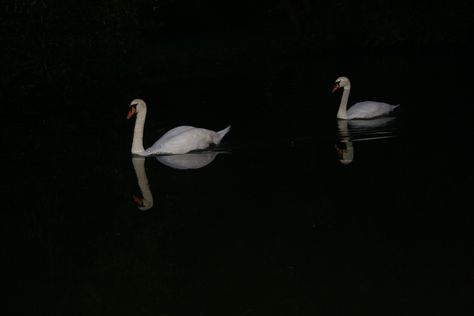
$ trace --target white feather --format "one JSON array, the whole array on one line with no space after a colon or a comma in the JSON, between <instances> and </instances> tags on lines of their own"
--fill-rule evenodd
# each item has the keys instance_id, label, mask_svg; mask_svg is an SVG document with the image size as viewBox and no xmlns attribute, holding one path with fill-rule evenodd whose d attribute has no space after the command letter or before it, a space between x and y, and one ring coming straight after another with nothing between
<instances>
[{"instance_id":1,"label":"white feather","mask_svg":"<svg viewBox=\"0 0 474 316\"><path fill-rule=\"evenodd\" d=\"M151 146L145 150L143 146L143 132L146 115L146 103L140 99L136 99L131 102L131 106L135 106L137 117L136 119L131 153L142 156L146 156L164 154L183 154L195 150L207 149L211 145L218 145L222 139L230 130L230 126L218 132L202 128L198 128L191 126L181 126L171 129L166 133Z\"/></svg>"}]
</instances>

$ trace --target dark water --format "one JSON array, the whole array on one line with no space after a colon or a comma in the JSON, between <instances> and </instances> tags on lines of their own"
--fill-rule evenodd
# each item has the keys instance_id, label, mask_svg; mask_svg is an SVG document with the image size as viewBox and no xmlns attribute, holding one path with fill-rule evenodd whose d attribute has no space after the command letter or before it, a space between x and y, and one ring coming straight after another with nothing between
<instances>
[{"instance_id":1,"label":"dark water","mask_svg":"<svg viewBox=\"0 0 474 316\"><path fill-rule=\"evenodd\" d=\"M7 175L2 189L6 194L4 257L13 282L10 292L14 313L36 315L255 315L430 314L435 311L452 314L470 314L474 280L472 192L472 102L469 89L473 82L462 59L448 57L406 58L381 56L326 60L314 58L247 64L240 70L193 74L166 80L154 78L93 83L65 97L38 98L37 106L20 104L14 112L22 118L8 126L13 137L6 139L7 150L1 155ZM143 97L149 105L144 144L149 145L170 127L189 124L218 130L232 123L232 129L218 149L184 157L134 158L129 154L133 122L124 120L128 105L134 97ZM335 117L340 97L329 92L333 80L344 73L352 79L350 103L370 99L402 104L400 110L389 120L370 125L338 123ZM139 210L132 197L146 198L147 211Z\"/></svg>"}]
</instances>

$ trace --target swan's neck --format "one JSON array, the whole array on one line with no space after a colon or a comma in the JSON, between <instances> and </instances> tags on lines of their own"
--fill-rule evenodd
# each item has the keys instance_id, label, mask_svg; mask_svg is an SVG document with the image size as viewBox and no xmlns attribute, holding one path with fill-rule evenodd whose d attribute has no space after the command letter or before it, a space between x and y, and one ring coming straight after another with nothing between
<instances>
[{"instance_id":1,"label":"swan's neck","mask_svg":"<svg viewBox=\"0 0 474 316\"><path fill-rule=\"evenodd\" d=\"M347 119L347 105L350 92L350 86L346 87L344 87L342 96L339 108L337 115L337 118L342 119Z\"/></svg>"},{"instance_id":2,"label":"swan's neck","mask_svg":"<svg viewBox=\"0 0 474 316\"><path fill-rule=\"evenodd\" d=\"M144 110L137 113L134 130L132 146L131 152L138 155L143 154L144 150L143 143L143 134L146 115L146 109L145 108Z\"/></svg>"},{"instance_id":3,"label":"swan's neck","mask_svg":"<svg viewBox=\"0 0 474 316\"><path fill-rule=\"evenodd\" d=\"M143 197L143 201L144 205L139 209L145 210L151 208L153 205L153 196L150 188L145 169L145 157L132 157L132 161L137 178L138 184Z\"/></svg>"}]
</instances>

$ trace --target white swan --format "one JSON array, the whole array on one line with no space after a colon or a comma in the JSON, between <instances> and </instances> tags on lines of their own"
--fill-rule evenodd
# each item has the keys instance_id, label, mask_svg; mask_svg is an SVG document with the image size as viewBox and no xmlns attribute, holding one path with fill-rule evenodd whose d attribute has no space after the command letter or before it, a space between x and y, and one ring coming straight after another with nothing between
<instances>
[{"instance_id":1,"label":"white swan","mask_svg":"<svg viewBox=\"0 0 474 316\"><path fill-rule=\"evenodd\" d=\"M359 102L352 105L347 111L347 105L350 92L351 85L349 79L343 76L338 78L337 78L333 87L332 92L334 92L340 88L343 88L343 93L337 116L338 119L352 120L353 119L369 119L389 114L392 111L400 105L392 105L387 103L381 102L369 101Z\"/></svg>"},{"instance_id":2,"label":"white swan","mask_svg":"<svg viewBox=\"0 0 474 316\"><path fill-rule=\"evenodd\" d=\"M207 148L212 144L218 145L230 129L230 126L218 132L206 129L189 126L180 126L172 129L167 132L150 147L145 150L143 146L143 133L147 109L146 104L142 99L134 99L129 106L129 111L126 118L129 119L135 114L137 115L134 131L133 140L131 151L134 155L145 156L164 154L183 154L195 150L199 150Z\"/></svg>"}]
</instances>

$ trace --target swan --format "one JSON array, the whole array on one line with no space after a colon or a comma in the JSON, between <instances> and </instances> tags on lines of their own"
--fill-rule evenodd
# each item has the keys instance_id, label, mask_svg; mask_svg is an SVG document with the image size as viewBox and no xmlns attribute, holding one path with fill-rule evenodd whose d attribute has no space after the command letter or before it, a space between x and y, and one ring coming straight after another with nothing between
<instances>
[{"instance_id":1,"label":"swan","mask_svg":"<svg viewBox=\"0 0 474 316\"><path fill-rule=\"evenodd\" d=\"M220 131L216 132L211 130L189 126L179 126L168 131L150 147L145 150L143 146L143 133L147 109L146 103L141 99L133 99L130 104L127 119L129 119L136 113L136 117L131 152L136 155L142 156L146 156L164 154L183 154L195 150L199 150L207 148L213 144L218 145L222 139L230 130L230 126Z\"/></svg>"},{"instance_id":2,"label":"swan","mask_svg":"<svg viewBox=\"0 0 474 316\"><path fill-rule=\"evenodd\" d=\"M350 120L357 119L369 119L389 114L392 111L400 105L392 105L387 103L381 102L369 101L359 102L352 105L347 111L347 104L350 92L351 85L350 80L346 77L343 76L336 79L332 91L333 92L337 91L340 87L344 89L337 115L338 119Z\"/></svg>"}]
</instances>

